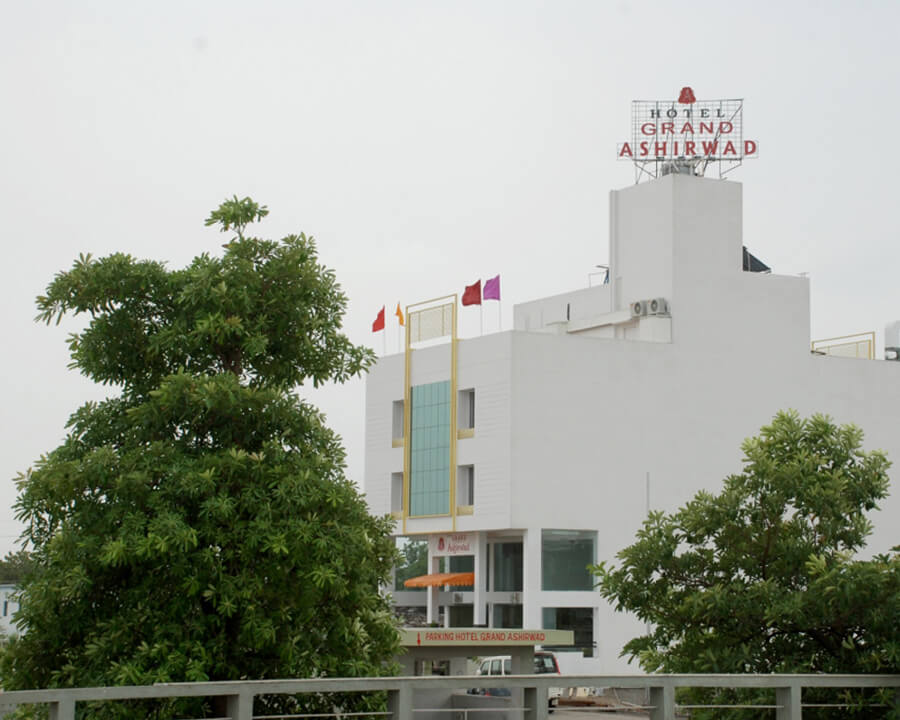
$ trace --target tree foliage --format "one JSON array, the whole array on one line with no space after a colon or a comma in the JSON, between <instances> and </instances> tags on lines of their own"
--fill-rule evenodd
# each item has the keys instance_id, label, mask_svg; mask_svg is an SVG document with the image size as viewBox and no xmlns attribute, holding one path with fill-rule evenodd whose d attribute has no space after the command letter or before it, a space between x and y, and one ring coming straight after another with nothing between
<instances>
[{"instance_id":1,"label":"tree foliage","mask_svg":"<svg viewBox=\"0 0 900 720\"><path fill-rule=\"evenodd\" d=\"M0 583L15 584L19 584L24 578L32 566L32 558L26 550L20 549L16 551L7 553L6 557L0 560Z\"/></svg>"},{"instance_id":2,"label":"tree foliage","mask_svg":"<svg viewBox=\"0 0 900 720\"><path fill-rule=\"evenodd\" d=\"M633 544L620 552L618 567L601 564L595 569L602 594L620 610L631 612L651 627L650 633L629 641L622 653L638 659L647 671L682 673L874 672L895 674L900 668L900 561L896 552L869 560L853 559L872 529L866 516L887 493L889 462L883 453L862 451L862 431L851 425L838 426L821 414L803 420L794 412L781 412L758 435L743 442L744 472L727 477L720 495L701 492L675 514L651 513Z\"/></svg>"},{"instance_id":3,"label":"tree foliage","mask_svg":"<svg viewBox=\"0 0 900 720\"><path fill-rule=\"evenodd\" d=\"M395 569L395 590L409 590L403 585L406 580L426 574L428 570L428 540L421 540L407 539L400 553L400 559Z\"/></svg>"},{"instance_id":4,"label":"tree foliage","mask_svg":"<svg viewBox=\"0 0 900 720\"><path fill-rule=\"evenodd\" d=\"M346 302L332 272L318 263L314 240L300 233L275 241L244 237L246 224L268 213L249 199L225 202L207 221L238 231L220 258L203 253L181 271L119 253L99 260L83 255L38 298L39 318L47 323L66 314L88 314L87 328L69 338L73 366L95 381L119 387L118 396L81 407L70 418L66 440L20 477L17 510L36 566L22 587L21 634L1 658L4 689L253 678L382 675L399 642L390 611L376 587L387 582L394 557L390 520L370 517L362 497L344 475L344 450L320 413L292 391L297 384L342 381L364 372L374 359L370 350L353 345L339 330Z\"/></svg>"}]
</instances>

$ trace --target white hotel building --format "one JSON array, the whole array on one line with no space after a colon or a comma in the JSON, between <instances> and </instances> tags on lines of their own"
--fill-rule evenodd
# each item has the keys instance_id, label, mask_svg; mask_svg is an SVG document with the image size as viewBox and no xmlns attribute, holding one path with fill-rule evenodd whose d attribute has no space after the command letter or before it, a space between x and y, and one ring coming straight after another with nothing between
<instances>
[{"instance_id":1,"label":"white hotel building","mask_svg":"<svg viewBox=\"0 0 900 720\"><path fill-rule=\"evenodd\" d=\"M395 513L398 536L430 540L429 572L439 572L440 554L453 554L446 569L475 572L471 588L442 587L393 593L396 604L426 606L429 619L446 625L572 629L582 656L594 658L590 670L608 673L627 669L620 648L644 629L634 618L614 612L595 590L586 565L609 559L632 541L649 508L673 511L702 489L718 492L724 477L741 469L740 444L782 409L828 413L841 423L854 422L864 430L867 449L881 448L900 464L900 363L828 356L810 352L809 289L807 278L746 271L742 239L742 187L738 183L675 174L610 193L609 283L517 305L512 331L424 347L380 359L367 378L365 489L372 513ZM876 553L896 545L900 500L894 471L894 492L873 516L876 529L869 546ZM633 303L654 298L662 301L635 314ZM562 669L588 669L570 654Z\"/></svg>"}]
</instances>

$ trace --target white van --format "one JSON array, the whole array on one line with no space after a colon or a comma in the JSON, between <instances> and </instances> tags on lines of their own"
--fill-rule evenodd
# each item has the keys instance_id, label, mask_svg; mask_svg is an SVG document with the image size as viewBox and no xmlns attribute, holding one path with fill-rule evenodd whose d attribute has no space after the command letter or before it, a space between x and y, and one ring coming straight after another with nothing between
<instances>
[{"instance_id":1,"label":"white van","mask_svg":"<svg viewBox=\"0 0 900 720\"><path fill-rule=\"evenodd\" d=\"M482 659L476 672L477 675L496 676L511 675L511 655L487 657ZM559 666L555 654L548 651L535 651L532 674L560 674ZM507 696L511 694L509 688L480 688L469 692L491 696ZM557 706L562 692L561 688L550 688L548 695L548 704L551 710Z\"/></svg>"}]
</instances>

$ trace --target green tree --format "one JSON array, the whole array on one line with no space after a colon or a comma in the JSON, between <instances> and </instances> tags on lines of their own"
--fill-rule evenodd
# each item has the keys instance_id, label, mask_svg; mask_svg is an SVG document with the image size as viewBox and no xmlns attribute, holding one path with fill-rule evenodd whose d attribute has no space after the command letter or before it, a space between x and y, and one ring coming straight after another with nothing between
<instances>
[{"instance_id":1,"label":"green tree","mask_svg":"<svg viewBox=\"0 0 900 720\"><path fill-rule=\"evenodd\" d=\"M862 431L851 425L838 426L821 414L803 420L794 412L780 412L758 435L743 442L744 471L726 478L721 494L701 493L674 514L651 513L633 544L620 552L618 567L604 564L594 568L602 594L620 610L630 612L649 625L650 632L627 643L622 653L638 659L647 671L682 673L899 672L900 663L900 562L896 553L867 560L853 559L872 529L866 515L887 494L889 462L883 453L861 451ZM692 695L708 702L714 691Z\"/></svg>"},{"instance_id":2,"label":"green tree","mask_svg":"<svg viewBox=\"0 0 900 720\"><path fill-rule=\"evenodd\" d=\"M347 380L364 372L375 359L371 350L353 345L339 330L347 302L331 271L319 264L313 239L301 234L274 241L244 237L246 226L269 212L249 200L232 199L207 220L237 230L221 258L202 254L184 269L169 271L161 263L115 254L97 261L82 255L69 271L58 274L37 302L41 321L87 313L88 326L68 339L73 365L94 381L119 387L118 396L81 407L71 416L65 441L20 478L16 509L36 566L22 587L21 636L11 642L0 663L4 689L258 678L379 675L387 672L399 640L389 607L377 588L387 582L395 557L389 519L371 517L360 494L344 474L344 450L317 410L292 392L297 385Z\"/></svg>"},{"instance_id":3,"label":"green tree","mask_svg":"<svg viewBox=\"0 0 900 720\"><path fill-rule=\"evenodd\" d=\"M26 551L22 549L14 552L9 552L0 562L0 583L4 583L19 584L33 565L30 554Z\"/></svg>"},{"instance_id":4,"label":"green tree","mask_svg":"<svg viewBox=\"0 0 900 720\"><path fill-rule=\"evenodd\" d=\"M407 540L400 553L400 559L395 570L395 590L407 590L404 585L405 580L427 574L428 570L428 542L424 540Z\"/></svg>"}]
</instances>

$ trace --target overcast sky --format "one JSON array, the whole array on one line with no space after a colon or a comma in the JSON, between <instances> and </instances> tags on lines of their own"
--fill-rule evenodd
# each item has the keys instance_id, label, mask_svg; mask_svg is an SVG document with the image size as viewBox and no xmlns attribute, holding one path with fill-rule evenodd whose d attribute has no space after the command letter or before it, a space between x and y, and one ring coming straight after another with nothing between
<instances>
[{"instance_id":1,"label":"overcast sky","mask_svg":"<svg viewBox=\"0 0 900 720\"><path fill-rule=\"evenodd\" d=\"M0 553L11 549L20 529L13 518L14 476L62 441L66 417L84 401L106 395L67 367L65 337L77 324L35 325L34 297L82 251L101 256L118 250L180 267L202 251L219 252L222 238L202 221L227 195L249 195L271 209L257 233L271 238L302 230L317 237L322 260L334 269L351 302L344 327L353 340L382 350L382 338L369 332L377 310L455 292L480 278L502 274L502 327L510 328L514 303L586 286L592 266L608 261L608 191L633 183L632 166L616 160L616 144L628 139L632 99L672 99L688 84L699 99L745 98L744 133L759 142L759 156L729 176L744 185L744 243L779 274L810 273L813 338L876 330L881 348L884 324L900 318L897 175L892 139L900 115L900 2L879 2L525 2L339 2L17 2L6 0L0 25L0 201L3 236L4 367L0 464ZM349 476L362 482L364 382L357 381L314 395L349 448ZM478 312L467 309L461 315L461 335L478 334ZM497 330L496 305L485 311L485 331ZM396 325L388 321L387 347L396 351Z\"/></svg>"}]
</instances>

